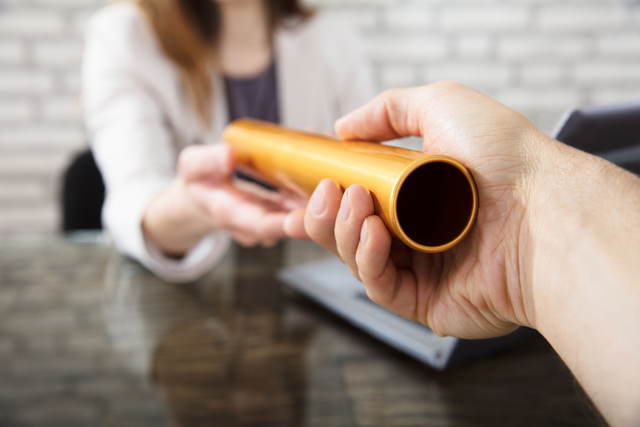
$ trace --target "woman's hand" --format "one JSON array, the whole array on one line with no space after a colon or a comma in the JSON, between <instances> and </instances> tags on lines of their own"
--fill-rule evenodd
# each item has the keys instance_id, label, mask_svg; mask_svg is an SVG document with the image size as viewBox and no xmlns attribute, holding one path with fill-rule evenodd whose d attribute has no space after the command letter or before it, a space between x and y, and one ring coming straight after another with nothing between
<instances>
[{"instance_id":1,"label":"woman's hand","mask_svg":"<svg viewBox=\"0 0 640 427\"><path fill-rule=\"evenodd\" d=\"M363 186L355 185L343 192L333 181L323 180L312 196L304 220L307 233L314 240L340 257L364 284L372 300L402 316L426 324L438 334L469 338L498 336L513 330L519 325L535 326L535 313L525 297L528 291L527 284L521 280L528 266L523 260L530 251L527 202L536 179L535 145L548 140L524 116L473 90L455 83L446 82L419 88L389 91L339 121L335 128L342 139L381 141L410 136L424 137L424 152L449 155L461 161L471 170L478 185L480 203L477 224L468 237L455 248L439 254L427 254L414 251L391 238L381 219L374 214L371 196Z\"/></svg>"},{"instance_id":2,"label":"woman's hand","mask_svg":"<svg viewBox=\"0 0 640 427\"><path fill-rule=\"evenodd\" d=\"M170 187L151 202L143 219L143 230L166 254L180 257L207 234L215 230L223 230L229 232L237 242L244 246L252 246L257 245L272 246L285 236L284 225L288 211L303 206L307 202L294 195L280 191L251 191L251 185L238 185L231 179L236 166L232 150L226 144L189 146L181 152L178 162L178 174ZM296 236L296 229L292 228L289 234Z\"/></svg>"}]
</instances>

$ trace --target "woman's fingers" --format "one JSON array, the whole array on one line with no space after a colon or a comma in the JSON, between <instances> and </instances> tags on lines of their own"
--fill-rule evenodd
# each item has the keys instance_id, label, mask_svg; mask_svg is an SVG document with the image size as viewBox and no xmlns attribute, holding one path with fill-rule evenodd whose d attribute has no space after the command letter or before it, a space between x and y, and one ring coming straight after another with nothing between
<instances>
[{"instance_id":1,"label":"woman's fingers","mask_svg":"<svg viewBox=\"0 0 640 427\"><path fill-rule=\"evenodd\" d=\"M251 233L243 231L230 231L232 238L239 244L244 247L253 247L259 245L265 247L272 247L276 245L279 241L278 239L272 240L260 240L258 237Z\"/></svg>"},{"instance_id":2,"label":"woman's fingers","mask_svg":"<svg viewBox=\"0 0 640 427\"><path fill-rule=\"evenodd\" d=\"M235 158L230 147L223 144L216 144L212 145L192 145L182 150L178 160L178 170L186 182L190 182L200 180L205 181L210 184L220 183L229 179L235 168Z\"/></svg>"},{"instance_id":3,"label":"woman's fingers","mask_svg":"<svg viewBox=\"0 0 640 427\"><path fill-rule=\"evenodd\" d=\"M343 195L335 226L336 246L340 257L349 267L352 273L355 277L359 277L355 257L360 237L360 233L364 220L374 213L373 201L370 192L362 186L356 184L348 188Z\"/></svg>"},{"instance_id":4,"label":"woman's fingers","mask_svg":"<svg viewBox=\"0 0 640 427\"><path fill-rule=\"evenodd\" d=\"M282 211L273 211L260 204L231 193L231 197L227 197L232 208L225 207L218 209L223 212L218 215L221 227L230 230L237 230L255 236L256 240L255 244L260 244L271 245L285 237L284 228L284 223L287 213Z\"/></svg>"},{"instance_id":5,"label":"woman's fingers","mask_svg":"<svg viewBox=\"0 0 640 427\"><path fill-rule=\"evenodd\" d=\"M334 231L337 216L340 205L340 201L343 193L339 186L333 180L325 179L320 182L311 197L304 218L304 225L306 233L310 238L337 256L339 256L336 245Z\"/></svg>"},{"instance_id":6,"label":"woman's fingers","mask_svg":"<svg viewBox=\"0 0 640 427\"><path fill-rule=\"evenodd\" d=\"M210 213L215 228L228 231L238 236L244 246L252 246L257 244L272 245L285 237L284 228L284 222L288 212L281 210L275 210L258 200L252 198L229 184L219 186L212 188L206 185L198 184L191 184L190 189L192 195L200 200Z\"/></svg>"},{"instance_id":7,"label":"woman's fingers","mask_svg":"<svg viewBox=\"0 0 640 427\"><path fill-rule=\"evenodd\" d=\"M289 237L302 240L306 240L310 239L310 238L305 229L304 218L306 210L307 209L301 208L292 211L288 213L283 225L285 234Z\"/></svg>"}]
</instances>

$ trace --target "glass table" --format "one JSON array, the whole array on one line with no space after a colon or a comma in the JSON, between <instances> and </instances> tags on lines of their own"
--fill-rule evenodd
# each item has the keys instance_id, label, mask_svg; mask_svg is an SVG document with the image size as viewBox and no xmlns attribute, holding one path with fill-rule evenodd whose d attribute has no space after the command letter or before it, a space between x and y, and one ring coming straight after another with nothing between
<instances>
[{"instance_id":1,"label":"glass table","mask_svg":"<svg viewBox=\"0 0 640 427\"><path fill-rule=\"evenodd\" d=\"M47 426L421 426L570 426L601 425L599 418L562 361L542 338L535 338L514 349L439 373L383 344L281 284L274 275L283 266L328 255L310 242L286 242L272 249L234 247L216 269L193 284L175 285L161 281L135 262L116 253L100 234L86 234L68 238L57 236L21 236L0 238L0 425L4 427Z\"/></svg>"}]
</instances>

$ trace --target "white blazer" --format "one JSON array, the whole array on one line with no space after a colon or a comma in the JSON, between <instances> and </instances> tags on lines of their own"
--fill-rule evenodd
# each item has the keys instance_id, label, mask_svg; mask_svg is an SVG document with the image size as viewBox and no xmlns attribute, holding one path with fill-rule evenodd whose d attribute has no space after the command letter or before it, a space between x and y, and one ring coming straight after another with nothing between
<instances>
[{"instance_id":1,"label":"white blazer","mask_svg":"<svg viewBox=\"0 0 640 427\"><path fill-rule=\"evenodd\" d=\"M149 202L175 178L178 152L189 144L218 142L223 128L228 122L227 105L221 76L213 76L214 96L210 131L204 130L183 90L178 70L163 52L148 22L136 5L130 2L119 2L104 7L93 15L86 26L82 73L82 94L86 125L95 159L101 171L107 190L102 215L103 224L119 251L136 259L166 281L187 282L195 279L214 266L227 250L230 237L224 232L215 232L206 237L181 260L168 259L143 235L141 222ZM318 13L310 20L280 29L275 33L276 69L281 123L289 127L322 131L331 129L338 118L370 100L374 95L371 72L357 36L347 25Z\"/></svg>"}]
</instances>

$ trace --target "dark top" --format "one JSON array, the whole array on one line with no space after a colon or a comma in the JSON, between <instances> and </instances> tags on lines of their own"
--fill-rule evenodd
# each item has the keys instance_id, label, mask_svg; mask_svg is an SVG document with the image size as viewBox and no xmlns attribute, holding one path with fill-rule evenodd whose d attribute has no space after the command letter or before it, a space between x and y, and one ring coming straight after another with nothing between
<instances>
[{"instance_id":1,"label":"dark top","mask_svg":"<svg viewBox=\"0 0 640 427\"><path fill-rule=\"evenodd\" d=\"M275 123L279 123L279 108L278 104L275 60L266 71L256 77L245 79L234 78L225 76L224 80L228 106L229 118L229 122L241 118L251 118ZM242 172L236 171L234 176L255 183L269 190L275 190L275 187L249 176Z\"/></svg>"},{"instance_id":2,"label":"dark top","mask_svg":"<svg viewBox=\"0 0 640 427\"><path fill-rule=\"evenodd\" d=\"M246 117L275 123L279 123L279 109L277 93L277 86L275 66L275 62L273 62L266 71L256 77L245 79L234 78L225 76L224 80L230 121L240 118Z\"/></svg>"}]
</instances>

